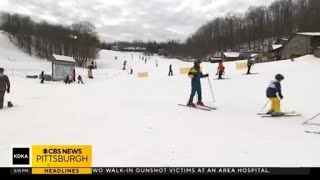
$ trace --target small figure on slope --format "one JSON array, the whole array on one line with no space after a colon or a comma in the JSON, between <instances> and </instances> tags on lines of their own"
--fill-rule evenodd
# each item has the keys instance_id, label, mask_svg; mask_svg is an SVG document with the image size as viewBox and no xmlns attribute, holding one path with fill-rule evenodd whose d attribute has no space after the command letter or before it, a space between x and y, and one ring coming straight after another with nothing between
<instances>
[{"instance_id":1,"label":"small figure on slope","mask_svg":"<svg viewBox=\"0 0 320 180\"><path fill-rule=\"evenodd\" d=\"M254 61L252 59L248 59L247 63L248 71L247 69L247 74L251 74L251 73L250 70L251 72L251 68L254 64Z\"/></svg>"},{"instance_id":2,"label":"small figure on slope","mask_svg":"<svg viewBox=\"0 0 320 180\"><path fill-rule=\"evenodd\" d=\"M218 79L223 79L222 76L224 74L225 70L225 68L223 64L223 61L222 60L220 61L219 62L217 70Z\"/></svg>"},{"instance_id":3,"label":"small figure on slope","mask_svg":"<svg viewBox=\"0 0 320 180\"><path fill-rule=\"evenodd\" d=\"M272 80L270 83L268 88L267 89L266 94L267 98L269 98L271 102L271 108L268 112L267 114L270 114L274 116L281 116L285 114L281 112L281 109L280 100L284 99L283 98L283 96L281 88L281 81L284 80L284 76L280 74L278 74L275 76L275 80Z\"/></svg>"},{"instance_id":4,"label":"small figure on slope","mask_svg":"<svg viewBox=\"0 0 320 180\"><path fill-rule=\"evenodd\" d=\"M82 78L80 74L77 79L78 79L78 83L79 85L81 81L82 84L84 84Z\"/></svg>"},{"instance_id":5,"label":"small figure on slope","mask_svg":"<svg viewBox=\"0 0 320 180\"><path fill-rule=\"evenodd\" d=\"M290 58L292 62L294 62L295 54L290 54Z\"/></svg>"},{"instance_id":6,"label":"small figure on slope","mask_svg":"<svg viewBox=\"0 0 320 180\"><path fill-rule=\"evenodd\" d=\"M92 71L94 67L93 65L94 64L88 66L88 78L93 79L93 71Z\"/></svg>"},{"instance_id":7,"label":"small figure on slope","mask_svg":"<svg viewBox=\"0 0 320 180\"><path fill-rule=\"evenodd\" d=\"M71 82L69 75L68 74L65 80L64 79L65 84L70 84Z\"/></svg>"},{"instance_id":8,"label":"small figure on slope","mask_svg":"<svg viewBox=\"0 0 320 180\"><path fill-rule=\"evenodd\" d=\"M40 75L41 81L40 83L43 84L45 80L45 78L44 71L42 71Z\"/></svg>"},{"instance_id":9,"label":"small figure on slope","mask_svg":"<svg viewBox=\"0 0 320 180\"><path fill-rule=\"evenodd\" d=\"M172 65L170 63L168 76L173 76L173 74Z\"/></svg>"},{"instance_id":10,"label":"small figure on slope","mask_svg":"<svg viewBox=\"0 0 320 180\"><path fill-rule=\"evenodd\" d=\"M5 92L10 93L10 82L8 76L4 75L3 72L4 74L4 69L2 68L0 68L0 109L4 108L3 107L4 99Z\"/></svg>"},{"instance_id":11,"label":"small figure on slope","mask_svg":"<svg viewBox=\"0 0 320 180\"><path fill-rule=\"evenodd\" d=\"M191 94L187 105L191 107L195 107L197 106L193 103L193 99L196 93L198 94L198 100L197 105L204 106L203 102L202 101L202 97L201 82L201 78L208 77L209 77L209 74L203 74L200 67L201 62L202 61L198 60L194 63L194 67L190 69L189 73L188 74L191 79L191 87L192 85Z\"/></svg>"},{"instance_id":12,"label":"small figure on slope","mask_svg":"<svg viewBox=\"0 0 320 180\"><path fill-rule=\"evenodd\" d=\"M123 68L123 70L126 70L127 61L124 61Z\"/></svg>"}]
</instances>

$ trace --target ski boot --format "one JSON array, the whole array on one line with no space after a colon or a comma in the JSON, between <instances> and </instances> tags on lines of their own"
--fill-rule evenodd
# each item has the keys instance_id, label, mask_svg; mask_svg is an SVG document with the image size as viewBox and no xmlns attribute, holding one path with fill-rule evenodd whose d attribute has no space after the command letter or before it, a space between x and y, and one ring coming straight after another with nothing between
<instances>
[{"instance_id":1,"label":"ski boot","mask_svg":"<svg viewBox=\"0 0 320 180\"><path fill-rule=\"evenodd\" d=\"M284 116L286 114L282 112L272 112L272 114L270 115L277 117Z\"/></svg>"},{"instance_id":2,"label":"ski boot","mask_svg":"<svg viewBox=\"0 0 320 180\"><path fill-rule=\"evenodd\" d=\"M10 101L8 101L7 106L10 108L14 107L13 106L12 102Z\"/></svg>"},{"instance_id":3,"label":"ski boot","mask_svg":"<svg viewBox=\"0 0 320 180\"><path fill-rule=\"evenodd\" d=\"M265 114L270 115L271 115L275 112L271 110L270 110Z\"/></svg>"},{"instance_id":4,"label":"ski boot","mask_svg":"<svg viewBox=\"0 0 320 180\"><path fill-rule=\"evenodd\" d=\"M203 102L201 101L199 101L198 100L197 105L201 106L205 106Z\"/></svg>"},{"instance_id":5,"label":"ski boot","mask_svg":"<svg viewBox=\"0 0 320 180\"><path fill-rule=\"evenodd\" d=\"M187 106L195 108L196 106L194 103L190 102L189 103L188 101Z\"/></svg>"}]
</instances>

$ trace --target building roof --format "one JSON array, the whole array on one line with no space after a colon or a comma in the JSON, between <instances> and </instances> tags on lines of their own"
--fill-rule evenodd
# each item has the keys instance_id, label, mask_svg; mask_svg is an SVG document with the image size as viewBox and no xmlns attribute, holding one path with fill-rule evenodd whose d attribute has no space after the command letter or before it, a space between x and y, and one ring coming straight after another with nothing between
<instances>
[{"instance_id":1,"label":"building roof","mask_svg":"<svg viewBox=\"0 0 320 180\"><path fill-rule=\"evenodd\" d=\"M212 57L209 59L213 61L218 61L222 60L222 58Z\"/></svg>"},{"instance_id":2,"label":"building roof","mask_svg":"<svg viewBox=\"0 0 320 180\"><path fill-rule=\"evenodd\" d=\"M297 33L297 34L309 36L320 36L320 32L300 32L302 33Z\"/></svg>"},{"instance_id":3,"label":"building roof","mask_svg":"<svg viewBox=\"0 0 320 180\"><path fill-rule=\"evenodd\" d=\"M73 57L59 55L53 54L53 58L54 57L56 61L60 61L69 62L76 63L76 62L73 58Z\"/></svg>"},{"instance_id":4,"label":"building roof","mask_svg":"<svg viewBox=\"0 0 320 180\"><path fill-rule=\"evenodd\" d=\"M284 45L278 44L274 44L276 45L272 45L273 50L277 49L282 47Z\"/></svg>"},{"instance_id":5,"label":"building roof","mask_svg":"<svg viewBox=\"0 0 320 180\"><path fill-rule=\"evenodd\" d=\"M223 54L227 57L234 58L238 58L240 55L240 53L236 52L223 52Z\"/></svg>"}]
</instances>

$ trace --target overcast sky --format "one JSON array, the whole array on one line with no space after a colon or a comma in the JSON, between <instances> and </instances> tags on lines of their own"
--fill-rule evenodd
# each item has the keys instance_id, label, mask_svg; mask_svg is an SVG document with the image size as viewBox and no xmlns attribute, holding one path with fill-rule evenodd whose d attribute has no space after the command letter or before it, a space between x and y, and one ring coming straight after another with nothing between
<instances>
[{"instance_id":1,"label":"overcast sky","mask_svg":"<svg viewBox=\"0 0 320 180\"><path fill-rule=\"evenodd\" d=\"M250 6L268 5L275 0L0 0L0 10L10 12L14 12L30 16L35 21L45 20L51 23L57 23L67 25L81 21L89 21L95 25L99 34L101 39L110 42L121 40L131 41L132 40L142 40L146 41L150 40L163 41L170 39L183 40L187 38L190 34L194 32L202 25L215 17L224 15L228 12L243 12Z\"/></svg>"}]
</instances>

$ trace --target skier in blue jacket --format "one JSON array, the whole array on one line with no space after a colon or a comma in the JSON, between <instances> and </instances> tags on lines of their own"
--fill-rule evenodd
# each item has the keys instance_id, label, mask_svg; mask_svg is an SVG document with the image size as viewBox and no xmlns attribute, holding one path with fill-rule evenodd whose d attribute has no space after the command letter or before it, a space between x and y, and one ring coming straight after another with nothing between
<instances>
[{"instance_id":1,"label":"skier in blue jacket","mask_svg":"<svg viewBox=\"0 0 320 180\"><path fill-rule=\"evenodd\" d=\"M209 74L203 74L200 67L201 62L202 61L198 60L196 62L195 60L194 66L195 67L191 68L188 74L191 79L191 84L192 88L190 97L187 105L191 107L195 107L197 106L193 103L193 99L196 93L198 94L198 100L197 105L204 106L203 102L202 101L202 97L201 82L201 78L208 77L209 77Z\"/></svg>"},{"instance_id":2,"label":"skier in blue jacket","mask_svg":"<svg viewBox=\"0 0 320 180\"><path fill-rule=\"evenodd\" d=\"M267 89L266 94L267 98L269 98L271 102L271 108L268 113L269 114L271 114L275 116L281 116L285 114L281 112L281 107L280 100L282 100L284 98L282 93L281 84L280 84L283 79L284 81L284 76L280 74L278 74L275 76L275 80L271 81Z\"/></svg>"}]
</instances>

